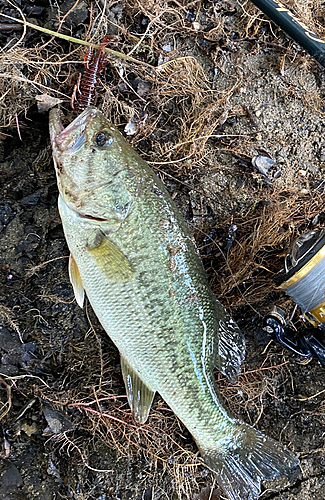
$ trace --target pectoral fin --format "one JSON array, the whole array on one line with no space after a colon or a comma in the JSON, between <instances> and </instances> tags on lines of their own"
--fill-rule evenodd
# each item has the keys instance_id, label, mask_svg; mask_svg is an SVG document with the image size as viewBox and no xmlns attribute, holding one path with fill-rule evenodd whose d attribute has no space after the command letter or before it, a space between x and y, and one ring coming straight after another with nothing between
<instances>
[{"instance_id":1,"label":"pectoral fin","mask_svg":"<svg viewBox=\"0 0 325 500\"><path fill-rule=\"evenodd\" d=\"M115 244L109 240L107 236L102 233L99 233L96 238L96 244L93 243L92 245L87 247L87 249L101 271L106 277L108 280L121 281L121 282L128 281L133 278L135 271L133 266L127 258Z\"/></svg>"},{"instance_id":2,"label":"pectoral fin","mask_svg":"<svg viewBox=\"0 0 325 500\"><path fill-rule=\"evenodd\" d=\"M123 377L127 393L128 401L134 417L135 421L139 423L145 423L148 417L151 406L155 393L155 391L151 390L141 379L138 374L134 371L125 358L121 355L121 365Z\"/></svg>"},{"instance_id":3,"label":"pectoral fin","mask_svg":"<svg viewBox=\"0 0 325 500\"><path fill-rule=\"evenodd\" d=\"M70 254L69 261L69 273L70 281L73 287L75 297L76 301L81 308L83 308L84 298L85 293L84 292L84 288L81 276L80 275L79 270L75 261L72 255L73 254Z\"/></svg>"}]
</instances>

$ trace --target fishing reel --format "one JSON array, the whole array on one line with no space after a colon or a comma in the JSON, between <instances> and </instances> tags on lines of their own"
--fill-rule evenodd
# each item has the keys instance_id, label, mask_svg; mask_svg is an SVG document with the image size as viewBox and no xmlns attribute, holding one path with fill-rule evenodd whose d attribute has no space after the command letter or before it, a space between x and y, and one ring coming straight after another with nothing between
<instances>
[{"instance_id":1,"label":"fishing reel","mask_svg":"<svg viewBox=\"0 0 325 500\"><path fill-rule=\"evenodd\" d=\"M277 341L295 353L306 358L315 357L325 368L325 230L309 231L304 233L295 240L285 259L284 268L275 278L275 282L279 289L284 290L295 302L301 309L305 318L310 325L307 329L297 331L291 326L289 319L281 308L274 306L264 319L264 330L268 333Z\"/></svg>"}]
</instances>

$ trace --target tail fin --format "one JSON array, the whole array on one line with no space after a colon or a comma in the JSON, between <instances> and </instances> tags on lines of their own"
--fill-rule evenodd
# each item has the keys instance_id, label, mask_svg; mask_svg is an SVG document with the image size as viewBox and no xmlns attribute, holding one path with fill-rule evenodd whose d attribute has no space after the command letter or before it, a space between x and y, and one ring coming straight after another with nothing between
<instances>
[{"instance_id":1,"label":"tail fin","mask_svg":"<svg viewBox=\"0 0 325 500\"><path fill-rule=\"evenodd\" d=\"M270 480L284 475L290 478L297 478L297 468L299 464L299 460L296 455L287 449L278 442L268 437L246 424L238 422L238 426L234 433L229 440L223 440L222 445L219 441L215 450L211 450L201 449L201 453L207 465L216 471L218 482L228 496L230 500L254 500L258 499L260 492L260 482L263 480Z\"/></svg>"}]
</instances>

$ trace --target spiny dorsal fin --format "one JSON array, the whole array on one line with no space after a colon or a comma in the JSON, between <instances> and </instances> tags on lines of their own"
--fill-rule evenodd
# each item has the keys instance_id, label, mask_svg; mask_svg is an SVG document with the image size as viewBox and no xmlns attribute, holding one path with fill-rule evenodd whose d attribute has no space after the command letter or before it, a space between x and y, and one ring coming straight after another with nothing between
<instances>
[{"instance_id":1,"label":"spiny dorsal fin","mask_svg":"<svg viewBox=\"0 0 325 500\"><path fill-rule=\"evenodd\" d=\"M113 242L111 242L107 236L102 233L95 239L99 242L96 245L88 246L87 249L96 263L101 272L105 275L108 280L121 281L121 282L128 281L134 276L135 272L134 267L127 258Z\"/></svg>"},{"instance_id":2,"label":"spiny dorsal fin","mask_svg":"<svg viewBox=\"0 0 325 500\"><path fill-rule=\"evenodd\" d=\"M141 424L146 422L150 411L151 405L156 391L151 390L141 379L138 374L134 371L125 358L121 354L121 367L129 404L133 414L135 421Z\"/></svg>"},{"instance_id":3,"label":"spiny dorsal fin","mask_svg":"<svg viewBox=\"0 0 325 500\"><path fill-rule=\"evenodd\" d=\"M75 298L78 305L83 309L84 297L85 294L82 279L80 275L78 267L71 253L70 252L69 263L69 273L70 281L73 287Z\"/></svg>"}]
</instances>

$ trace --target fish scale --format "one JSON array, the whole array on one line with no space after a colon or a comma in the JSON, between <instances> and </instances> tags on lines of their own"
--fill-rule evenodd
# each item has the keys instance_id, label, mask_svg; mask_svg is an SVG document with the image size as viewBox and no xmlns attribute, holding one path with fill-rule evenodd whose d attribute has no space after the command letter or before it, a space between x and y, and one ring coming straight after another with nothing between
<instances>
[{"instance_id":1,"label":"fish scale","mask_svg":"<svg viewBox=\"0 0 325 500\"><path fill-rule=\"evenodd\" d=\"M202 322L195 313L196 324L194 323L192 310L184 306L188 292L181 281L186 280L184 273L177 277L180 292L177 296L177 300L169 295L170 285L175 282L175 277L169 269L168 259L159 238L151 238L150 243L152 259L148 261L148 245L130 243L139 241L137 231L128 230L127 238L120 240L118 232L112 234L111 239L135 266L139 271L140 279L136 280L132 286L128 283L124 284L116 284L108 283L102 273L94 266L90 255L83 251L84 246L79 238L68 237L68 243L75 259L85 271L83 279L90 302L100 311L98 316L102 324L109 325L108 333L123 355L127 356L129 361L135 359L133 363L138 372L143 371L143 366L157 363L153 353L149 352L152 342L161 347L163 356L159 358L159 362L167 361L169 366L174 364L183 376L188 376L180 362L186 366L191 360L189 350L184 341L183 350L179 349L179 344L187 331L188 342L197 342L201 354L200 329L202 330ZM74 218L65 215L66 207L60 202L60 212L63 219L68 221L66 227L66 235L73 235ZM152 278L152 274L143 269L144 263L154 272L158 265L159 288ZM149 359L139 361L139 349L143 338L143 351L149 354ZM137 350L129 343L130 335L135 336L137 331L142 333L136 338ZM178 330L171 329L170 323L178 323ZM173 338L166 339L166 333L169 329L172 333ZM190 253L191 260L198 260L196 253ZM114 302L114 312L105 306ZM209 294L208 284L200 286ZM130 227L139 227L130 220ZM167 359L165 355L167 344L169 355ZM103 292L98 298L98 288ZM165 266L161 265L162 259L165 259ZM215 322L212 313L210 321ZM131 216L137 219L137 213ZM162 339L157 333L161 331ZM162 288L166 293L161 293ZM159 290L160 295L156 297ZM172 351L173 346L175 355Z\"/></svg>"},{"instance_id":2,"label":"fish scale","mask_svg":"<svg viewBox=\"0 0 325 500\"><path fill-rule=\"evenodd\" d=\"M231 416L227 411L215 387L212 369L216 367L232 380L239 372L245 349L243 337L235 323L210 290L204 269L192 236L162 182L130 146L117 129L95 108L88 108L64 130L57 110L52 110L50 117L50 129L54 160L59 188L59 209L66 239L71 253L69 272L77 302L82 308L85 292L102 325L121 353L121 367L130 406L136 421L142 423L146 421L155 392L159 393L192 434L206 463L216 472L217 480L231 500L256 500L260 492L260 482L284 474L291 477L299 462L296 456L280 444Z\"/></svg>"}]
</instances>

